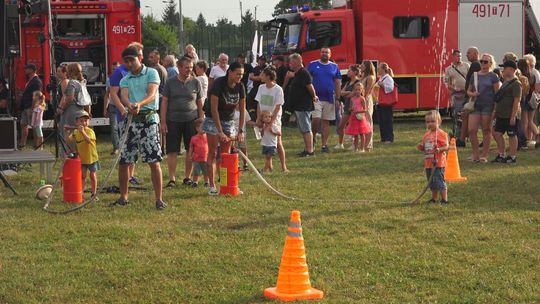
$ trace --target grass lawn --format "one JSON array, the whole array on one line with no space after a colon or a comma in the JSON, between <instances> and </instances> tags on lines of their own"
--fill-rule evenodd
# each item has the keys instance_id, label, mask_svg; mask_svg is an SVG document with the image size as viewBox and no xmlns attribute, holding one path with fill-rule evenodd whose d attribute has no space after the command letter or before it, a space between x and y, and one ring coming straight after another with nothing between
<instances>
[{"instance_id":1,"label":"grass lawn","mask_svg":"<svg viewBox=\"0 0 540 304\"><path fill-rule=\"evenodd\" d=\"M459 152L462 174L468 177L468 182L451 184L449 190L450 205L407 205L400 202L414 199L425 185L422 154L414 149L425 128L419 120L396 123L396 143L392 145L377 145L371 154L355 154L349 151L341 151L306 159L296 157L302 146L298 130L291 128L284 128L284 141L288 154L289 175L276 172L266 175L269 182L285 194L308 199L304 201L289 201L271 194L252 173L243 174L240 183L244 195L237 198L207 196L205 190L182 187L164 190L164 197L170 208L162 212L155 211L152 191L131 192L129 206L113 208L107 207L117 196L110 194L101 195L100 201L79 212L63 216L50 215L41 210L43 203L32 198L39 183L38 165L10 179L21 195L14 196L5 188L0 188L0 303L264 303L263 288L275 286L290 211L297 209L302 212L302 222L312 285L326 293L321 303L540 303L540 151L530 150L519 154L517 165L475 164L465 161L470 152L469 147ZM104 178L112 163L107 135L99 137L102 166L99 177ZM263 163L258 144L250 131L249 146L252 152L252 160L261 168ZM146 187L151 188L148 168L141 164L137 170ZM57 202L51 207L62 208L62 204Z\"/></svg>"}]
</instances>

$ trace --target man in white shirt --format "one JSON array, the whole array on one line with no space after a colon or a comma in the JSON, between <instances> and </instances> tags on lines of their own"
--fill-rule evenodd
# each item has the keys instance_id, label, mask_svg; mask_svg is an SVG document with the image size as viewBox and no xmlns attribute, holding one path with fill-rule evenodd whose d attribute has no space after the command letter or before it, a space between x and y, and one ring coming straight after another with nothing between
<instances>
[{"instance_id":1,"label":"man in white shirt","mask_svg":"<svg viewBox=\"0 0 540 304\"><path fill-rule=\"evenodd\" d=\"M468 127L467 121L462 119L463 106L465 102L466 92L465 83L466 85L466 76L470 66L468 63L462 62L462 54L458 49L452 51L452 64L445 69L445 80L446 86L451 95L450 105L452 109L453 127L452 126L453 135L456 139L456 143L460 146L465 146L465 134Z\"/></svg>"},{"instance_id":2,"label":"man in white shirt","mask_svg":"<svg viewBox=\"0 0 540 304\"><path fill-rule=\"evenodd\" d=\"M228 61L229 59L228 55L224 53L221 53L218 58L218 64L212 67L209 76L209 81L208 90L210 91L213 85L215 79L225 76L229 67Z\"/></svg>"}]
</instances>

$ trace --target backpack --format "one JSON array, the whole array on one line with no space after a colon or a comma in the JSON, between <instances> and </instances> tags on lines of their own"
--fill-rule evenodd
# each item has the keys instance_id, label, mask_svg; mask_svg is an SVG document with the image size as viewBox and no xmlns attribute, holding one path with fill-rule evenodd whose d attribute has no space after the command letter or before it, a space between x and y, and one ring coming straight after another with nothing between
<instances>
[{"instance_id":1,"label":"backpack","mask_svg":"<svg viewBox=\"0 0 540 304\"><path fill-rule=\"evenodd\" d=\"M92 103L92 99L87 89L86 83L87 83L86 79L81 80L83 81L76 81L79 85L80 86L80 90L75 101L77 105L84 107L86 106L90 106Z\"/></svg>"}]
</instances>

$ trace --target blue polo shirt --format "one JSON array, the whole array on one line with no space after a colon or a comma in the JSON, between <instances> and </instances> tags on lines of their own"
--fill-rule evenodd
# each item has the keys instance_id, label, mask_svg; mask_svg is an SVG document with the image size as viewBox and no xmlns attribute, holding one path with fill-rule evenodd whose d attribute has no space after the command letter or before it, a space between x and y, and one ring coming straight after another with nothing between
<instances>
[{"instance_id":1,"label":"blue polo shirt","mask_svg":"<svg viewBox=\"0 0 540 304\"><path fill-rule=\"evenodd\" d=\"M335 85L334 80L342 78L338 65L332 62L329 62L325 64L317 60L318 61L313 61L308 65L308 70L312 77L313 85L315 89L317 95L321 101L326 101L330 103L334 103L335 99Z\"/></svg>"},{"instance_id":2,"label":"blue polo shirt","mask_svg":"<svg viewBox=\"0 0 540 304\"><path fill-rule=\"evenodd\" d=\"M148 90L148 84L152 83L159 85L160 83L160 78L158 73L155 69L147 67L143 65L143 67L140 73L134 76L130 71L120 82L120 88L128 88L129 102L134 103L138 102L142 100L146 97ZM157 92L154 97L154 101L142 107L141 110L152 110L156 111L158 109L159 99L159 95ZM157 114L155 114L153 119L149 122L158 122L159 120Z\"/></svg>"}]
</instances>

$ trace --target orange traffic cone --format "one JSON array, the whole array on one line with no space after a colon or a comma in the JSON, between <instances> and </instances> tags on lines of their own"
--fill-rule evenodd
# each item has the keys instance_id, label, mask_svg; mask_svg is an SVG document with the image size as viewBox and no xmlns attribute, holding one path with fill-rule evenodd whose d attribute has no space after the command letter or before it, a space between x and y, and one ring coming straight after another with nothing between
<instances>
[{"instance_id":1,"label":"orange traffic cone","mask_svg":"<svg viewBox=\"0 0 540 304\"><path fill-rule=\"evenodd\" d=\"M462 177L461 175L456 144L455 138L451 138L447 159L447 166L445 172L445 180L451 182L466 181L467 179L466 177Z\"/></svg>"},{"instance_id":2,"label":"orange traffic cone","mask_svg":"<svg viewBox=\"0 0 540 304\"><path fill-rule=\"evenodd\" d=\"M283 301L289 301L313 299L319 299L323 298L323 292L319 290L312 288L310 283L308 267L306 260L304 241L302 234L300 215L300 211L292 211L283 253L276 287L268 288L264 289L264 297L271 299L275 299Z\"/></svg>"}]
</instances>

